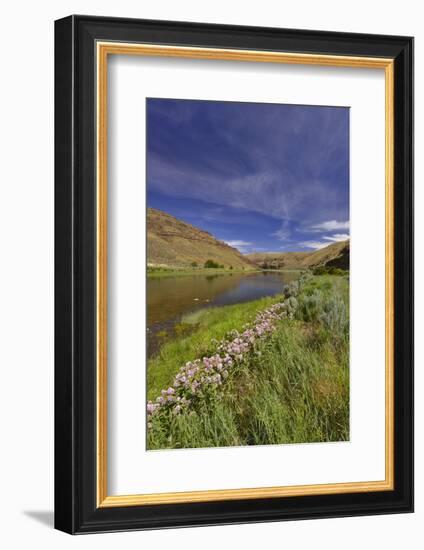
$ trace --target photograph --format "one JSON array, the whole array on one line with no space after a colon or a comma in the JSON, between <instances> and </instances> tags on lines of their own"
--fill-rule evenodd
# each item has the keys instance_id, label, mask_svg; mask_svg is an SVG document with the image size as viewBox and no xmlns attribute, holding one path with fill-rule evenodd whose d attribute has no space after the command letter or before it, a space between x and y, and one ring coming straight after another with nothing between
<instances>
[{"instance_id":1,"label":"photograph","mask_svg":"<svg viewBox=\"0 0 424 550\"><path fill-rule=\"evenodd\" d=\"M350 232L349 197L350 171L350 107L199 100L147 97L146 102L146 381L146 449L153 450L344 442L350 440L350 355L349 278Z\"/></svg>"}]
</instances>

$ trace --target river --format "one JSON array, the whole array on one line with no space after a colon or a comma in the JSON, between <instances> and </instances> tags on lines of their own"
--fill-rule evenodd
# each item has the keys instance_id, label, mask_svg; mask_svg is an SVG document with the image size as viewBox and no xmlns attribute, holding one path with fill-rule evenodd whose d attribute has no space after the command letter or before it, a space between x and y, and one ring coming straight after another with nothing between
<instances>
[{"instance_id":1,"label":"river","mask_svg":"<svg viewBox=\"0 0 424 550\"><path fill-rule=\"evenodd\" d=\"M207 307L228 305L246 302L280 293L285 284L298 277L299 272L285 272L226 273L214 274L199 274L147 279L147 348L149 357L157 353L164 342L174 336L174 327L180 322L183 315Z\"/></svg>"}]
</instances>

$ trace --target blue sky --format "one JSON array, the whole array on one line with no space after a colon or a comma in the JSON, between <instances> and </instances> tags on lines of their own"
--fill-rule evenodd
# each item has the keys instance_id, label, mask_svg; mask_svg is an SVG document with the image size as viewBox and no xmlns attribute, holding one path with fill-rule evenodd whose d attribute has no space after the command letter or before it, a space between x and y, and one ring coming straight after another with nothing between
<instances>
[{"instance_id":1,"label":"blue sky","mask_svg":"<svg viewBox=\"0 0 424 550\"><path fill-rule=\"evenodd\" d=\"M217 238L237 248L242 252L314 250L349 237L349 108L270 104L161 99L148 98L147 104L147 206L162 210L211 233Z\"/></svg>"}]
</instances>

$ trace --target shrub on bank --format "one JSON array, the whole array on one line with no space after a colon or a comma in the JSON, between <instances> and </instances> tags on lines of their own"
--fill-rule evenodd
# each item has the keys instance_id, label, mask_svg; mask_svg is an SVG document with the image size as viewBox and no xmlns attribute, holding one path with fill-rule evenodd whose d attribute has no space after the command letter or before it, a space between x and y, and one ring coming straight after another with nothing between
<instances>
[{"instance_id":1,"label":"shrub on bank","mask_svg":"<svg viewBox=\"0 0 424 550\"><path fill-rule=\"evenodd\" d=\"M313 267L312 273L315 275L327 275L325 274L331 275L342 276L348 274L349 272L340 268L323 265L322 266L318 266L314 268Z\"/></svg>"},{"instance_id":2,"label":"shrub on bank","mask_svg":"<svg viewBox=\"0 0 424 550\"><path fill-rule=\"evenodd\" d=\"M209 259L204 263L204 268L219 268L223 269L224 267L224 265L223 264L219 264L213 260Z\"/></svg>"}]
</instances>

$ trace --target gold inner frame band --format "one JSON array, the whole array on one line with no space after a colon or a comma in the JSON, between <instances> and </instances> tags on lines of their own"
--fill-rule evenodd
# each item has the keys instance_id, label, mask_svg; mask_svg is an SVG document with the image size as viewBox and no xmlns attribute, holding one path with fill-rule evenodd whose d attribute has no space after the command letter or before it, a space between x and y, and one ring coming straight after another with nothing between
<instances>
[{"instance_id":1,"label":"gold inner frame band","mask_svg":"<svg viewBox=\"0 0 424 550\"><path fill-rule=\"evenodd\" d=\"M380 58L310 54L173 46L99 41L96 45L97 63L97 214L97 338L96 342L97 378L97 507L112 507L263 498L384 491L394 490L394 242L394 60L389 58ZM385 75L385 281L385 480L372 481L233 489L109 496L107 490L107 63L109 55L130 55L258 62L379 69L384 69Z\"/></svg>"}]
</instances>

